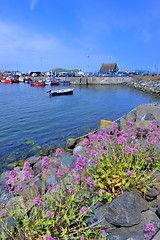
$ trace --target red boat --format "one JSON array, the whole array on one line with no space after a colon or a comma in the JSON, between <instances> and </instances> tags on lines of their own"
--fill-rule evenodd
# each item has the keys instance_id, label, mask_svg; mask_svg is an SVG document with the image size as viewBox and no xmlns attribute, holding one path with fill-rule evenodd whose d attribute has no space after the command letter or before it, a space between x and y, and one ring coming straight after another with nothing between
<instances>
[{"instance_id":1,"label":"red boat","mask_svg":"<svg viewBox=\"0 0 160 240\"><path fill-rule=\"evenodd\" d=\"M26 78L24 79L25 83L30 83L31 82L31 78Z\"/></svg>"},{"instance_id":2,"label":"red boat","mask_svg":"<svg viewBox=\"0 0 160 240\"><path fill-rule=\"evenodd\" d=\"M51 81L51 85L59 85L59 81Z\"/></svg>"},{"instance_id":3,"label":"red boat","mask_svg":"<svg viewBox=\"0 0 160 240\"><path fill-rule=\"evenodd\" d=\"M12 83L19 83L19 80L17 79L12 79Z\"/></svg>"},{"instance_id":4,"label":"red boat","mask_svg":"<svg viewBox=\"0 0 160 240\"><path fill-rule=\"evenodd\" d=\"M45 86L45 82L31 82L31 86L43 86L44 87Z\"/></svg>"},{"instance_id":5,"label":"red boat","mask_svg":"<svg viewBox=\"0 0 160 240\"><path fill-rule=\"evenodd\" d=\"M12 78L6 77L8 78L4 77L1 79L1 83L12 83Z\"/></svg>"}]
</instances>

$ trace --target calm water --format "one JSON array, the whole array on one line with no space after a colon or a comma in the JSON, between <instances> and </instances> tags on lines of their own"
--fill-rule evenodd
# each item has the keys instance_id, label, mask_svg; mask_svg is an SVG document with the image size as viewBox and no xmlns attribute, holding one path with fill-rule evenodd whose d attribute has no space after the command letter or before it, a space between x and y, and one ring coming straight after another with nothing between
<instances>
[{"instance_id":1,"label":"calm water","mask_svg":"<svg viewBox=\"0 0 160 240\"><path fill-rule=\"evenodd\" d=\"M62 86L54 87L47 86L43 88L41 87L32 87L28 84L21 83L19 84L4 84L0 83L0 160L0 169L5 161L11 161L23 155L29 156L35 154L39 147L53 145L59 143L62 145L66 144L65 139L69 136L80 136L95 128L99 127L101 119L114 120L120 117L139 105L145 103L156 101L160 102L160 99L146 93L124 86L87 86L89 87L74 86L74 95L49 97L46 90L53 89L69 88Z\"/></svg>"}]
</instances>

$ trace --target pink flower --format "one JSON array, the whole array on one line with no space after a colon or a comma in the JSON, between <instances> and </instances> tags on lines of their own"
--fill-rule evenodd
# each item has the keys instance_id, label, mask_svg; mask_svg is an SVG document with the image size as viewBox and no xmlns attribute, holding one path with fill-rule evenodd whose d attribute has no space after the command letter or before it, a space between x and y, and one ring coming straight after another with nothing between
<instances>
[{"instance_id":1,"label":"pink flower","mask_svg":"<svg viewBox=\"0 0 160 240\"><path fill-rule=\"evenodd\" d=\"M64 174L63 170L62 169L58 169L57 174L58 179L59 178L63 176Z\"/></svg>"},{"instance_id":2,"label":"pink flower","mask_svg":"<svg viewBox=\"0 0 160 240\"><path fill-rule=\"evenodd\" d=\"M40 173L36 175L38 176L36 177L40 177L42 174L43 173Z\"/></svg>"},{"instance_id":3,"label":"pink flower","mask_svg":"<svg viewBox=\"0 0 160 240\"><path fill-rule=\"evenodd\" d=\"M87 213L87 209L88 210L86 206L83 206L81 209L81 214Z\"/></svg>"},{"instance_id":4,"label":"pink flower","mask_svg":"<svg viewBox=\"0 0 160 240\"><path fill-rule=\"evenodd\" d=\"M92 177L88 177L87 182L88 185L91 186L92 186L93 182L94 184L94 179L93 181Z\"/></svg>"},{"instance_id":5,"label":"pink flower","mask_svg":"<svg viewBox=\"0 0 160 240\"><path fill-rule=\"evenodd\" d=\"M49 170L47 169L51 167L51 161L50 160L46 155L43 159L42 164L42 168L43 166L42 171L46 172Z\"/></svg>"},{"instance_id":6,"label":"pink flower","mask_svg":"<svg viewBox=\"0 0 160 240\"><path fill-rule=\"evenodd\" d=\"M126 134L125 132L123 135L124 138L127 138L128 136L127 132Z\"/></svg>"},{"instance_id":7,"label":"pink flower","mask_svg":"<svg viewBox=\"0 0 160 240\"><path fill-rule=\"evenodd\" d=\"M53 187L49 186L48 191L53 191Z\"/></svg>"},{"instance_id":8,"label":"pink flower","mask_svg":"<svg viewBox=\"0 0 160 240\"><path fill-rule=\"evenodd\" d=\"M151 157L148 157L147 159L147 163L151 162L149 163L152 164L153 164L153 161Z\"/></svg>"},{"instance_id":9,"label":"pink flower","mask_svg":"<svg viewBox=\"0 0 160 240\"><path fill-rule=\"evenodd\" d=\"M91 156L95 156L97 153L95 150L91 150Z\"/></svg>"},{"instance_id":10,"label":"pink flower","mask_svg":"<svg viewBox=\"0 0 160 240\"><path fill-rule=\"evenodd\" d=\"M79 155L77 151L73 151L73 155L78 157Z\"/></svg>"},{"instance_id":11,"label":"pink flower","mask_svg":"<svg viewBox=\"0 0 160 240\"><path fill-rule=\"evenodd\" d=\"M72 193L73 189L71 187L68 192L68 193Z\"/></svg>"},{"instance_id":12,"label":"pink flower","mask_svg":"<svg viewBox=\"0 0 160 240\"><path fill-rule=\"evenodd\" d=\"M150 223L148 224L147 225L145 229L145 231L150 231L154 232L155 230L154 225Z\"/></svg>"},{"instance_id":13,"label":"pink flower","mask_svg":"<svg viewBox=\"0 0 160 240\"><path fill-rule=\"evenodd\" d=\"M29 171L33 168L31 166L30 168L30 163L26 161L24 164L23 170L25 170Z\"/></svg>"},{"instance_id":14,"label":"pink flower","mask_svg":"<svg viewBox=\"0 0 160 240\"><path fill-rule=\"evenodd\" d=\"M81 240L84 240L84 237L81 237Z\"/></svg>"},{"instance_id":15,"label":"pink flower","mask_svg":"<svg viewBox=\"0 0 160 240\"><path fill-rule=\"evenodd\" d=\"M9 175L9 179L11 179L12 177L12 179L17 177L18 176L20 175L15 171L13 170L11 171L10 171Z\"/></svg>"},{"instance_id":16,"label":"pink flower","mask_svg":"<svg viewBox=\"0 0 160 240\"><path fill-rule=\"evenodd\" d=\"M35 198L34 203L39 206L43 205L40 194L39 196Z\"/></svg>"},{"instance_id":17,"label":"pink flower","mask_svg":"<svg viewBox=\"0 0 160 240\"><path fill-rule=\"evenodd\" d=\"M102 149L100 149L100 153L101 155L105 155L106 151Z\"/></svg>"},{"instance_id":18,"label":"pink flower","mask_svg":"<svg viewBox=\"0 0 160 240\"><path fill-rule=\"evenodd\" d=\"M75 180L79 182L81 178L80 179L80 175L77 174L75 177Z\"/></svg>"},{"instance_id":19,"label":"pink flower","mask_svg":"<svg viewBox=\"0 0 160 240\"><path fill-rule=\"evenodd\" d=\"M135 136L131 136L130 139L132 141L133 141L137 138Z\"/></svg>"},{"instance_id":20,"label":"pink flower","mask_svg":"<svg viewBox=\"0 0 160 240\"><path fill-rule=\"evenodd\" d=\"M126 143L126 139L124 137L120 136L118 140L118 145L121 145Z\"/></svg>"},{"instance_id":21,"label":"pink flower","mask_svg":"<svg viewBox=\"0 0 160 240\"><path fill-rule=\"evenodd\" d=\"M18 186L18 191L22 191L23 190L22 186Z\"/></svg>"},{"instance_id":22,"label":"pink flower","mask_svg":"<svg viewBox=\"0 0 160 240\"><path fill-rule=\"evenodd\" d=\"M55 154L56 157L60 155L62 152L60 148L57 148L56 151L56 156Z\"/></svg>"},{"instance_id":23,"label":"pink flower","mask_svg":"<svg viewBox=\"0 0 160 240\"><path fill-rule=\"evenodd\" d=\"M48 235L46 235L44 239L45 240L54 240L54 238Z\"/></svg>"},{"instance_id":24,"label":"pink flower","mask_svg":"<svg viewBox=\"0 0 160 240\"><path fill-rule=\"evenodd\" d=\"M106 234L105 230L101 230L103 235Z\"/></svg>"},{"instance_id":25,"label":"pink flower","mask_svg":"<svg viewBox=\"0 0 160 240\"><path fill-rule=\"evenodd\" d=\"M101 190L101 194L100 192L99 197L101 197L105 192L105 190Z\"/></svg>"},{"instance_id":26,"label":"pink flower","mask_svg":"<svg viewBox=\"0 0 160 240\"><path fill-rule=\"evenodd\" d=\"M133 176L133 172L131 171L127 171L127 177L131 176L132 174Z\"/></svg>"},{"instance_id":27,"label":"pink flower","mask_svg":"<svg viewBox=\"0 0 160 240\"><path fill-rule=\"evenodd\" d=\"M31 179L35 176L34 175L30 175L32 174L28 171L24 171L24 176L23 180L26 181Z\"/></svg>"},{"instance_id":28,"label":"pink flower","mask_svg":"<svg viewBox=\"0 0 160 240\"><path fill-rule=\"evenodd\" d=\"M60 215L58 214L57 213L56 218L60 218Z\"/></svg>"},{"instance_id":29,"label":"pink flower","mask_svg":"<svg viewBox=\"0 0 160 240\"><path fill-rule=\"evenodd\" d=\"M48 218L52 217L52 212L51 211L47 211L46 213L46 217L50 217Z\"/></svg>"},{"instance_id":30,"label":"pink flower","mask_svg":"<svg viewBox=\"0 0 160 240\"><path fill-rule=\"evenodd\" d=\"M83 144L86 146L89 144L89 140L86 138L83 140Z\"/></svg>"}]
</instances>

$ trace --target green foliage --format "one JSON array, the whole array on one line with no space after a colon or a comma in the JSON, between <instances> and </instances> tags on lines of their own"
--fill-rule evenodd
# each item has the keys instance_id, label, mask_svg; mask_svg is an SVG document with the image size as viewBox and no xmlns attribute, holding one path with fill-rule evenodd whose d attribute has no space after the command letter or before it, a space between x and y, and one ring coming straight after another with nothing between
<instances>
[{"instance_id":1,"label":"green foliage","mask_svg":"<svg viewBox=\"0 0 160 240\"><path fill-rule=\"evenodd\" d=\"M109 201L112 201L113 198L127 190L137 190L144 194L157 180L152 178L155 171L160 171L160 166L159 155L160 157L159 146L160 132L154 131L158 128L154 124L151 126L151 130L148 133L145 138L139 137L138 139L136 130L132 124L128 121L128 132L124 134L124 131L119 131L117 127L113 132L113 134L110 134L107 129L107 133L103 134L99 131L98 137L94 137L94 135L90 133L90 140L87 147L86 147L88 151L94 167L88 168L88 173L92 173L92 177L101 189L105 189Z\"/></svg>"}]
</instances>

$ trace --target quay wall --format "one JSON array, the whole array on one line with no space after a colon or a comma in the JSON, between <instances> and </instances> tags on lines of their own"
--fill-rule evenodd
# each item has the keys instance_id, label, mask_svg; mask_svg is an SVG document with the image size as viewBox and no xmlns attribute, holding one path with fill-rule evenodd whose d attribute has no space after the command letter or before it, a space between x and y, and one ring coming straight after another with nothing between
<instances>
[{"instance_id":1,"label":"quay wall","mask_svg":"<svg viewBox=\"0 0 160 240\"><path fill-rule=\"evenodd\" d=\"M70 81L71 84L85 85L89 84L90 85L106 85L121 84L125 84L129 82L129 78L125 77L81 77L83 78L79 77L65 77L64 79L68 81Z\"/></svg>"},{"instance_id":2,"label":"quay wall","mask_svg":"<svg viewBox=\"0 0 160 240\"><path fill-rule=\"evenodd\" d=\"M140 80L141 79L136 79L129 77L81 77L83 78L77 77L66 77L63 79L70 81L71 84L84 85L121 85L119 84L127 85L131 87L133 87L142 91L151 93L155 94L160 95L160 80L150 79L151 80L146 79Z\"/></svg>"}]
</instances>

